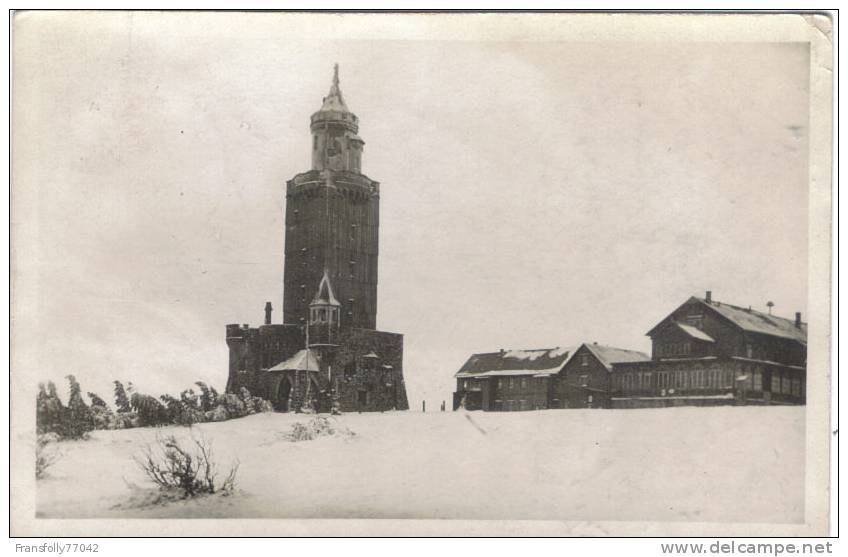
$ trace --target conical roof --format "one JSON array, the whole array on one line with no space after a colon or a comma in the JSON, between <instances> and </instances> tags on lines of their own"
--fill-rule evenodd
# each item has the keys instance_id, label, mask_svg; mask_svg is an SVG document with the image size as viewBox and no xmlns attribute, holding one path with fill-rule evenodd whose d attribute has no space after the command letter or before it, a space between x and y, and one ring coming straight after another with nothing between
<instances>
[{"instance_id":1,"label":"conical roof","mask_svg":"<svg viewBox=\"0 0 848 557\"><path fill-rule=\"evenodd\" d=\"M333 293L327 270L325 269L316 294L311 303L311 305L324 305L339 306L341 305L335 297Z\"/></svg>"},{"instance_id":2,"label":"conical roof","mask_svg":"<svg viewBox=\"0 0 848 557\"><path fill-rule=\"evenodd\" d=\"M323 100L321 111L329 111L350 112L344 101L342 93L339 86L339 77L338 73L339 69L339 65L335 63L334 70L333 81L329 93Z\"/></svg>"}]
</instances>

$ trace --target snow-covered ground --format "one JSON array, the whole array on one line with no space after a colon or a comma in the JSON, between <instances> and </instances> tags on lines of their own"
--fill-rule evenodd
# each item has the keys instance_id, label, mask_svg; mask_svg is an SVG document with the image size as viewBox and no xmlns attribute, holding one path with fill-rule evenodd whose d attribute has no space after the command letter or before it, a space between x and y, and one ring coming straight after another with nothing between
<instances>
[{"instance_id":1,"label":"snow-covered ground","mask_svg":"<svg viewBox=\"0 0 848 557\"><path fill-rule=\"evenodd\" d=\"M189 434L185 427L95 432L89 441L61 443L62 458L37 486L37 512L40 517L88 518L93 517L443 518L751 522L791 523L803 521L804 457L804 407L725 407L630 410L557 410L515 413L425 413L347 414L336 420L356 433L355 438L329 437L294 443L282 438L294 422L308 420L307 415L263 414L232 421L194 426L213 442L220 468L239 458L238 492L230 497L214 496L154 505L143 504L154 491L133 459L159 433Z\"/></svg>"}]
</instances>

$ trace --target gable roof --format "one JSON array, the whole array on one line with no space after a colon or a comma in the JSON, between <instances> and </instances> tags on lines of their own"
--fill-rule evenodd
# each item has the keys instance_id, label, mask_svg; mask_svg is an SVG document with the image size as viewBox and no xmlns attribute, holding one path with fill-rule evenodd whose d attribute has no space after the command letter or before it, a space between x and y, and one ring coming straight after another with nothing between
<instances>
[{"instance_id":1,"label":"gable roof","mask_svg":"<svg viewBox=\"0 0 848 557\"><path fill-rule=\"evenodd\" d=\"M317 355L309 349L302 349L290 358L279 363L267 371L320 371Z\"/></svg>"},{"instance_id":2,"label":"gable roof","mask_svg":"<svg viewBox=\"0 0 848 557\"><path fill-rule=\"evenodd\" d=\"M807 324L802 322L797 328L794 320L764 313L751 309L741 307L713 300L708 302L703 298L693 296L672 312L672 314L685 305L694 301L745 331L794 340L805 345L807 341ZM650 336L669 319L670 314L646 334Z\"/></svg>"},{"instance_id":3,"label":"gable roof","mask_svg":"<svg viewBox=\"0 0 848 557\"><path fill-rule=\"evenodd\" d=\"M632 362L649 361L651 358L646 354L642 352L595 344L584 343L587 349L594 354L600 363L610 371L612 370L612 364L627 362Z\"/></svg>"},{"instance_id":4,"label":"gable roof","mask_svg":"<svg viewBox=\"0 0 848 557\"><path fill-rule=\"evenodd\" d=\"M507 350L495 352L473 354L465 363L455 375L455 377L476 377L518 375L551 375L559 372L576 349L572 347L557 347L548 349L516 350Z\"/></svg>"}]
</instances>

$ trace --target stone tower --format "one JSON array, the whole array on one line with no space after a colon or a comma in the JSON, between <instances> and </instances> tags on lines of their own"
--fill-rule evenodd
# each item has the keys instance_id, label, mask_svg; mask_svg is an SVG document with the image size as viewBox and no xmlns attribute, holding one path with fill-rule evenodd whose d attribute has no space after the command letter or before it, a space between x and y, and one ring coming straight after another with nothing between
<instances>
[{"instance_id":1,"label":"stone tower","mask_svg":"<svg viewBox=\"0 0 848 557\"><path fill-rule=\"evenodd\" d=\"M325 278L331 282L339 304L339 329L344 330L350 328L376 329L379 207L379 184L362 173L361 166L364 142L358 135L358 118L347 108L339 86L338 66L336 64L331 88L320 109L311 116L312 169L287 181L285 227L285 251L283 323L306 324L310 314L310 303L317 294L315 288Z\"/></svg>"}]
</instances>

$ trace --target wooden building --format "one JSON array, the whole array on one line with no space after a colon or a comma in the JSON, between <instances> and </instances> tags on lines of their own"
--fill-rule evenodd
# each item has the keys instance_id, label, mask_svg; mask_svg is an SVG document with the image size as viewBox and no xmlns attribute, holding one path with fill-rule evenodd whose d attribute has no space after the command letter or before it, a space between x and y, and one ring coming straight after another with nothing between
<instances>
[{"instance_id":1,"label":"wooden building","mask_svg":"<svg viewBox=\"0 0 848 557\"><path fill-rule=\"evenodd\" d=\"M649 362L613 363L611 403L613 407L657 407L679 405L757 404L804 404L806 395L806 324L802 322L800 312L793 320L713 300L708 291L704 298L691 297L647 333L652 341L652 357Z\"/></svg>"},{"instance_id":2,"label":"wooden building","mask_svg":"<svg viewBox=\"0 0 848 557\"><path fill-rule=\"evenodd\" d=\"M645 361L650 359L643 353L600 345L584 343L575 347L525 350L502 350L495 352L473 354L455 375L457 387L453 397L453 409L463 407L469 410L504 411L515 411L557 408L609 408L610 375L613 363L625 361Z\"/></svg>"},{"instance_id":3,"label":"wooden building","mask_svg":"<svg viewBox=\"0 0 848 557\"><path fill-rule=\"evenodd\" d=\"M584 343L576 349L558 374L552 377L552 389L554 396L550 407L559 408L609 408L612 370L614 364L625 362L642 362L651 360L648 355L640 352L591 343Z\"/></svg>"}]
</instances>

